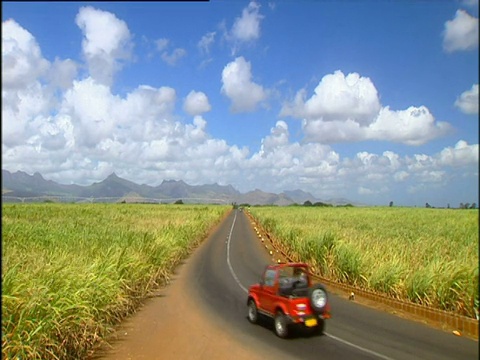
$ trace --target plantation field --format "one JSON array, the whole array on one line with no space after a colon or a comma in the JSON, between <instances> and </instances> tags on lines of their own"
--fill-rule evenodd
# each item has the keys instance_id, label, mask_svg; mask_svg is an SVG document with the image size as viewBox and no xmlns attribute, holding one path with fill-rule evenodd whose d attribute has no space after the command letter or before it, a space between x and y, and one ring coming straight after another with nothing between
<instances>
[{"instance_id":1,"label":"plantation field","mask_svg":"<svg viewBox=\"0 0 480 360\"><path fill-rule=\"evenodd\" d=\"M381 207L374 208L334 207L253 207L248 210L281 245L284 251L315 266L324 278L356 286L394 297L471 317L478 317L479 299L479 225L478 210L467 210Z\"/></svg>"},{"instance_id":2,"label":"plantation field","mask_svg":"<svg viewBox=\"0 0 480 360\"><path fill-rule=\"evenodd\" d=\"M105 337L122 318L133 311L138 304L154 287L167 281L174 268L205 238L208 232L230 210L231 206L118 204L2 204L2 357L12 359L43 359L84 358L98 340Z\"/></svg>"}]
</instances>

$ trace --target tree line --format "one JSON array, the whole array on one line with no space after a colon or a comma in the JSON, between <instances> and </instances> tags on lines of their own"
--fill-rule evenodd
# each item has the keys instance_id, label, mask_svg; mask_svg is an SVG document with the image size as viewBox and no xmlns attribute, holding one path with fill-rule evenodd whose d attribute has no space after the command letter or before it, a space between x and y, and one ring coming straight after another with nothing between
<instances>
[{"instance_id":1,"label":"tree line","mask_svg":"<svg viewBox=\"0 0 480 360\"><path fill-rule=\"evenodd\" d=\"M477 208L477 204L475 202L471 204L467 202L468 203L460 203L458 209L475 209ZM427 202L425 205L426 208L436 208L432 206ZM389 207L393 207L394 205L393 201L390 201L389 206ZM450 209L450 204L447 204L447 208Z\"/></svg>"}]
</instances>

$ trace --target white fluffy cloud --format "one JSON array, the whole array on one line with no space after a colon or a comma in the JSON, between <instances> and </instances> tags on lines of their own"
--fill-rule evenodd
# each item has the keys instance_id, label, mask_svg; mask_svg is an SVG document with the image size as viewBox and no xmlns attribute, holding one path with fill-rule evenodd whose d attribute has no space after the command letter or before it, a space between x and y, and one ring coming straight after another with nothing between
<instances>
[{"instance_id":1,"label":"white fluffy cloud","mask_svg":"<svg viewBox=\"0 0 480 360\"><path fill-rule=\"evenodd\" d=\"M211 106L205 93L201 92L197 92L192 90L187 96L184 101L184 109L188 114L192 115L198 115L202 114L211 110Z\"/></svg>"},{"instance_id":2,"label":"white fluffy cloud","mask_svg":"<svg viewBox=\"0 0 480 360\"><path fill-rule=\"evenodd\" d=\"M250 159L245 159L245 166L249 171L247 176L253 187L260 188L266 183L272 183L272 179L275 179L273 186L275 190L293 189L300 186L309 188L318 191L331 189L337 186L335 177L338 172L339 155L328 146L314 143L302 144L295 142L290 142L289 137L288 125L283 121L278 121L268 136L263 139L260 151L252 155Z\"/></svg>"},{"instance_id":3,"label":"white fluffy cloud","mask_svg":"<svg viewBox=\"0 0 480 360\"><path fill-rule=\"evenodd\" d=\"M37 130L38 125L43 119L47 118L54 101L52 94L52 90L43 85L41 80L47 76L50 68L50 63L42 56L40 48L34 37L17 23L11 19L2 23L2 143L12 146L18 145L26 141L33 142L31 138Z\"/></svg>"},{"instance_id":4,"label":"white fluffy cloud","mask_svg":"<svg viewBox=\"0 0 480 360\"><path fill-rule=\"evenodd\" d=\"M15 88L24 88L45 74L49 67L49 62L42 57L40 48L35 39L30 33L19 25L14 20L10 19L2 23L2 87L10 89Z\"/></svg>"},{"instance_id":5,"label":"white fluffy cloud","mask_svg":"<svg viewBox=\"0 0 480 360\"><path fill-rule=\"evenodd\" d=\"M47 119L52 105L52 99L49 93L41 86L39 82L35 82L24 89L12 91L2 90L2 143L11 146L19 145L27 141L35 134L38 124Z\"/></svg>"},{"instance_id":6,"label":"white fluffy cloud","mask_svg":"<svg viewBox=\"0 0 480 360\"><path fill-rule=\"evenodd\" d=\"M262 140L262 144L260 154L264 154L274 152L276 148L289 144L289 136L288 125L283 121L278 121L275 127L271 129L271 134Z\"/></svg>"},{"instance_id":7,"label":"white fluffy cloud","mask_svg":"<svg viewBox=\"0 0 480 360\"><path fill-rule=\"evenodd\" d=\"M339 167L338 178L340 182L349 182L354 181L358 186L358 194L379 194L392 191L393 187L399 184L407 184L408 192L413 193L425 188L443 185L452 178L450 169L467 169L478 165L478 144L470 145L464 141L460 141L453 147L447 147L439 153L433 155L419 154L403 157L388 150L381 155L364 152L360 152L352 159L345 158ZM473 172L469 176L476 176Z\"/></svg>"},{"instance_id":8,"label":"white fluffy cloud","mask_svg":"<svg viewBox=\"0 0 480 360\"><path fill-rule=\"evenodd\" d=\"M193 90L183 99L183 110L193 118L183 122L176 113L177 93L173 87L140 85L121 94L114 94L111 81L123 62L131 57L131 36L125 23L111 14L88 7L80 10L76 21L85 36L82 47L89 73L78 75L80 65L69 59L56 59L51 63L42 56L40 47L33 36L12 20L2 22L2 166L11 171L22 170L32 174L37 171L49 179L64 183L90 184L102 180L112 172L140 184L156 185L165 179L181 179L192 185L210 183L231 184L242 192L256 188L277 192L301 188L325 199L352 191L370 197L394 191L395 186L430 186L455 179L451 173L463 174L468 172L473 179L478 167L478 144L469 144L463 140L434 154L401 155L389 150L378 153L360 151L349 157L343 156L326 143L344 141L388 140L417 146L446 132L449 125L438 122L426 107L421 106L395 111L381 105L377 91L371 80L354 73L345 75L340 71L324 76L309 99L305 90L299 91L295 99L283 107L282 115L301 118L306 142L292 141L287 120L278 120L260 141L261 148L252 154L248 148L230 144L223 139L213 138L207 131L209 119L204 115L212 109L206 93ZM238 57L224 67L222 74L222 92L230 101L234 112L254 111L268 99L269 91L252 80L251 64L242 57ZM243 17L245 28L238 26L245 39L255 39L253 31L249 37L247 15L253 16L259 10L252 5ZM465 111L466 105L478 91L478 85L460 96L456 105ZM158 43L163 50L168 49L169 41ZM210 38L206 38L204 50L208 48ZM109 26L110 32L104 33L105 26Z\"/></svg>"},{"instance_id":9,"label":"white fluffy cloud","mask_svg":"<svg viewBox=\"0 0 480 360\"><path fill-rule=\"evenodd\" d=\"M132 45L130 32L125 22L117 18L114 14L88 6L80 8L76 18L76 23L83 33L82 49L88 65L90 74L94 79L103 84L108 85L112 85L114 75L122 66L122 62L131 58Z\"/></svg>"},{"instance_id":10,"label":"white fluffy cloud","mask_svg":"<svg viewBox=\"0 0 480 360\"><path fill-rule=\"evenodd\" d=\"M455 167L459 167L470 164L478 164L479 158L479 148L478 144L469 145L466 141L461 140L453 147L447 147L441 151L437 158L439 165L443 165Z\"/></svg>"},{"instance_id":11,"label":"white fluffy cloud","mask_svg":"<svg viewBox=\"0 0 480 360\"><path fill-rule=\"evenodd\" d=\"M57 58L53 63L47 76L50 83L56 87L58 87L63 90L70 88L73 84L73 82L77 75L78 69L78 65L73 61L69 59L65 60L61 60Z\"/></svg>"},{"instance_id":12,"label":"white fluffy cloud","mask_svg":"<svg viewBox=\"0 0 480 360\"><path fill-rule=\"evenodd\" d=\"M466 141L459 140L454 147L449 147L445 148L436 155L417 154L412 157L406 156L404 160L406 171L413 175L421 176L425 176L425 174L446 174L446 170L449 168L454 168L456 169L464 167L467 165L478 165L479 159L479 149L478 144L469 145Z\"/></svg>"},{"instance_id":13,"label":"white fluffy cloud","mask_svg":"<svg viewBox=\"0 0 480 360\"><path fill-rule=\"evenodd\" d=\"M256 2L252 1L242 12L242 16L236 19L234 24L232 28L232 33L235 39L241 41L247 42L253 40L258 39L260 35L260 22L263 17L259 12L260 6Z\"/></svg>"},{"instance_id":14,"label":"white fluffy cloud","mask_svg":"<svg viewBox=\"0 0 480 360\"><path fill-rule=\"evenodd\" d=\"M84 145L90 147L94 146L99 143L102 139L110 137L113 133L115 124L115 120L111 111L120 100L110 94L110 89L105 85L98 83L93 78L88 78L82 81L75 81L73 87L65 93L64 101L59 111L64 114L68 114L74 127L76 134L76 140L80 146Z\"/></svg>"},{"instance_id":15,"label":"white fluffy cloud","mask_svg":"<svg viewBox=\"0 0 480 360\"><path fill-rule=\"evenodd\" d=\"M194 117L192 124L176 122L174 111L176 99L175 89L166 87L154 88L143 84L122 97L113 94L110 86L115 72L120 69L118 61L129 57L130 35L125 23L112 14L89 8L81 8L77 18L77 23L84 33L83 50L91 75L81 80L76 79L78 65L70 60L56 59L52 65L42 57L40 48L34 37L14 21L10 20L2 24L2 71L6 76L2 76L2 153L5 166L13 170L17 168L38 171L56 180L78 182L98 181L113 171L150 183L153 179L147 179L148 169L155 169L165 171L163 176L198 182L208 174L214 180L216 168L225 168L225 173L246 156L246 150L227 145L224 140L211 139L205 131L207 121L198 115L209 111L211 107L205 93L192 91L185 100L184 110ZM59 87L62 92L59 102L55 102L49 87ZM43 86L39 79L43 77L47 84ZM106 25L111 31L104 32Z\"/></svg>"},{"instance_id":16,"label":"white fluffy cloud","mask_svg":"<svg viewBox=\"0 0 480 360\"><path fill-rule=\"evenodd\" d=\"M464 113L469 114L474 114L478 115L479 111L479 84L474 84L471 89L466 91L461 94L459 98L455 101L455 105Z\"/></svg>"},{"instance_id":17,"label":"white fluffy cloud","mask_svg":"<svg viewBox=\"0 0 480 360\"><path fill-rule=\"evenodd\" d=\"M389 107L382 108L375 120L368 128L366 139L375 140L386 140L396 142L404 143L408 145L420 145L438 137L445 135L451 130L451 126L444 122L437 122L426 106L414 107L412 106L405 110L395 111L390 110Z\"/></svg>"},{"instance_id":18,"label":"white fluffy cloud","mask_svg":"<svg viewBox=\"0 0 480 360\"><path fill-rule=\"evenodd\" d=\"M315 89L313 95L306 102L301 99L297 99L297 103L292 107L288 107L284 108L282 115L290 115L312 119L321 119L326 122L330 121L345 120L350 120L361 125L367 125L371 123L374 117L380 109L380 105L376 89L369 78L360 77L358 73L351 73L346 76L340 71L337 71L333 74L329 74L323 77L319 84ZM305 96L305 93L300 92L298 96Z\"/></svg>"},{"instance_id":19,"label":"white fluffy cloud","mask_svg":"<svg viewBox=\"0 0 480 360\"><path fill-rule=\"evenodd\" d=\"M443 34L443 47L445 51L449 52L471 50L478 48L478 44L479 40L478 36L479 32L479 23L478 18L472 16L464 10L459 9L456 13L454 19L446 22Z\"/></svg>"},{"instance_id":20,"label":"white fluffy cloud","mask_svg":"<svg viewBox=\"0 0 480 360\"><path fill-rule=\"evenodd\" d=\"M267 92L261 85L257 84L251 80L252 76L251 71L251 64L242 57L238 57L232 62L226 65L222 73L222 93L230 99L232 103L231 110L234 112L247 112L255 110L259 104L266 100L267 96Z\"/></svg>"},{"instance_id":21,"label":"white fluffy cloud","mask_svg":"<svg viewBox=\"0 0 480 360\"><path fill-rule=\"evenodd\" d=\"M442 122L436 122L433 116L425 106L415 107L410 107L406 110L394 111L388 107L381 107L376 88L369 78L362 77L356 73L351 73L346 76L340 71L324 76L310 98L306 100L306 90L300 90L292 101L285 104L280 112L280 116L290 116L302 118L302 125L306 141L326 143L363 141L368 140L384 140L403 143L411 145L419 145L444 134L450 130L450 126Z\"/></svg>"},{"instance_id":22,"label":"white fluffy cloud","mask_svg":"<svg viewBox=\"0 0 480 360\"><path fill-rule=\"evenodd\" d=\"M261 29L261 22L264 16L260 14L260 6L256 1L251 1L246 8L242 9L242 15L236 18L229 33L225 31L224 37L232 44L232 53L234 56L242 45L250 45L260 37Z\"/></svg>"}]
</instances>

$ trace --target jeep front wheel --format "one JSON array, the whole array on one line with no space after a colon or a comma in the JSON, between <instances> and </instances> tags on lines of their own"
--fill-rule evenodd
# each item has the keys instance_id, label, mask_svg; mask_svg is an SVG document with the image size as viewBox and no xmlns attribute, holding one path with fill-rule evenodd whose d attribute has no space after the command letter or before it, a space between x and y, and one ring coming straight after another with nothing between
<instances>
[{"instance_id":1,"label":"jeep front wheel","mask_svg":"<svg viewBox=\"0 0 480 360\"><path fill-rule=\"evenodd\" d=\"M278 311L275 316L274 321L275 332L278 337L282 338L286 338L288 335L288 325L286 316L280 311Z\"/></svg>"},{"instance_id":2,"label":"jeep front wheel","mask_svg":"<svg viewBox=\"0 0 480 360\"><path fill-rule=\"evenodd\" d=\"M258 319L258 312L256 304L254 300L252 299L250 299L248 303L248 320L253 324L257 323Z\"/></svg>"}]
</instances>

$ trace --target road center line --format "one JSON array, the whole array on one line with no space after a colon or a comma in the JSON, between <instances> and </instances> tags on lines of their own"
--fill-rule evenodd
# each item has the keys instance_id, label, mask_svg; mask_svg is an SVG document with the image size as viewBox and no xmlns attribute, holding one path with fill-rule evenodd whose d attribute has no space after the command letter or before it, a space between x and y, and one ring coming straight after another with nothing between
<instances>
[{"instance_id":1,"label":"road center line","mask_svg":"<svg viewBox=\"0 0 480 360\"><path fill-rule=\"evenodd\" d=\"M231 264L230 257L230 247L231 239L235 223L236 222L237 212L235 214L227 241L227 263L230 271L233 277L237 283L244 292L248 294L248 289L244 286L243 286L235 273ZM332 339L340 342L344 344L352 347L364 352L368 353L377 357L384 360L395 360L391 358L382 354L376 352L354 344L348 341L335 336L324 332L324 335Z\"/></svg>"},{"instance_id":2,"label":"road center line","mask_svg":"<svg viewBox=\"0 0 480 360\"><path fill-rule=\"evenodd\" d=\"M353 347L357 349L375 356L382 359L387 360L395 360L391 358L382 354L376 352L365 348L354 344L350 342L330 334L324 332L324 335L328 337L338 341L349 346Z\"/></svg>"},{"instance_id":3,"label":"road center line","mask_svg":"<svg viewBox=\"0 0 480 360\"><path fill-rule=\"evenodd\" d=\"M235 211L235 215L230 231L227 241L227 263L230 271L233 277L239 286L248 294L248 289L242 285L234 271L230 260L230 247L231 239L237 215L237 211Z\"/></svg>"}]
</instances>

